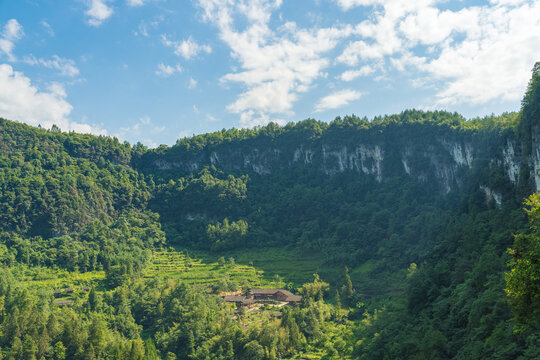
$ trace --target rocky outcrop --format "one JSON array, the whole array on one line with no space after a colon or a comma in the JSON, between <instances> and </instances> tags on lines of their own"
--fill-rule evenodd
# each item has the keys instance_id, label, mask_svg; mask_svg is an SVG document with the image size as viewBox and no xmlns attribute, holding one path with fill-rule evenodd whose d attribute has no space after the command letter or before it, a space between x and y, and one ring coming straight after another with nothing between
<instances>
[{"instance_id":1,"label":"rocky outcrop","mask_svg":"<svg viewBox=\"0 0 540 360\"><path fill-rule=\"evenodd\" d=\"M177 151L175 156L167 153L153 159L152 166L163 171L178 171L182 173L190 173L212 165L225 171L250 172L263 176L271 174L275 171L299 166L318 170L330 176L345 172L355 173L359 176L372 176L378 183L395 176L410 176L422 182L435 182L437 187L444 193L448 193L456 186L460 185L475 166L484 166L500 168L508 182L514 185L518 183L520 172L524 165L529 166L537 188L540 189L540 127L533 135L533 150L530 156L524 157L521 152L521 146L518 140L508 134L492 141L481 141L477 133L451 133L447 136L436 136L414 135L402 136L398 135L386 136L379 133L354 140L352 136L341 141L327 141L324 136L310 141L300 139L292 146L290 141L284 145L277 140L246 143L238 142L233 144L223 143L188 155ZM502 199L498 191L487 187L481 189L500 206Z\"/></svg>"}]
</instances>

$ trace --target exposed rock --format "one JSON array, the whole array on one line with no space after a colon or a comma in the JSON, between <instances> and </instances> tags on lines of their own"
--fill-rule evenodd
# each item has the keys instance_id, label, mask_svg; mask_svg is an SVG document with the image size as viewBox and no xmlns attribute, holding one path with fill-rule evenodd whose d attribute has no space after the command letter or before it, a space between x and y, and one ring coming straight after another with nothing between
<instances>
[{"instance_id":1,"label":"exposed rock","mask_svg":"<svg viewBox=\"0 0 540 360\"><path fill-rule=\"evenodd\" d=\"M507 173L509 179L513 184L517 183L519 172L520 165L515 153L514 143L508 140L506 146L502 149L503 155L503 163Z\"/></svg>"},{"instance_id":2,"label":"exposed rock","mask_svg":"<svg viewBox=\"0 0 540 360\"><path fill-rule=\"evenodd\" d=\"M492 201L494 201L497 207L497 208L501 208L502 204L502 195L492 190L486 186L481 185L480 188L485 194L486 196L486 202L489 203Z\"/></svg>"},{"instance_id":3,"label":"exposed rock","mask_svg":"<svg viewBox=\"0 0 540 360\"><path fill-rule=\"evenodd\" d=\"M529 164L537 188L540 189L540 127L536 127L532 137L533 145L531 155L525 159L521 153L521 144L510 136L494 142L479 141L475 134L452 134L447 138L436 137L432 139L426 138L401 138L397 135L387 137L378 135L358 137L365 140L352 141L353 137L345 139L341 142L327 142L324 138L312 140L300 139L296 145L275 140L267 147L254 147L243 143L223 144L191 154L179 154L157 158L153 163L157 169L167 171L177 169L183 172L195 172L211 164L226 171L250 171L262 176L267 175L278 169L286 169L299 164L317 169L330 176L347 171L352 171L362 175L372 176L380 183L388 176L401 176L402 172L395 170L396 160L401 162L405 174L413 177L422 182L435 182L442 192L449 193L453 187L461 185L476 159L493 167L502 167L510 183L517 184L521 167ZM489 195L496 199L496 193Z\"/></svg>"}]
</instances>

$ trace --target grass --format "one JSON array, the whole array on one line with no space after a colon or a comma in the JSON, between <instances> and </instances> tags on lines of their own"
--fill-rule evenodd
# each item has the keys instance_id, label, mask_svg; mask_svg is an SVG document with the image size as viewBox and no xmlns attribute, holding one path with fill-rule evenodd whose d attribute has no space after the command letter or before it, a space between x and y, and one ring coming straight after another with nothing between
<instances>
[{"instance_id":1,"label":"grass","mask_svg":"<svg viewBox=\"0 0 540 360\"><path fill-rule=\"evenodd\" d=\"M227 260L224 264L220 264L217 259L193 259L181 251L174 251L166 250L154 252L152 260L145 270L143 276L147 278L161 277L162 278L175 278L189 284L193 284L212 285L224 280L248 287L280 287L284 285L282 281L264 276L264 272L248 265L238 264L235 262L231 263Z\"/></svg>"},{"instance_id":2,"label":"grass","mask_svg":"<svg viewBox=\"0 0 540 360\"><path fill-rule=\"evenodd\" d=\"M102 288L106 276L104 271L93 271L82 273L69 271L61 269L55 269L43 267L18 267L15 276L21 280L22 280L26 287L30 289L38 289L42 288L60 290L67 288L79 288L83 286Z\"/></svg>"},{"instance_id":3,"label":"grass","mask_svg":"<svg viewBox=\"0 0 540 360\"><path fill-rule=\"evenodd\" d=\"M143 273L144 278L173 278L189 284L197 284L211 287L226 284L245 288L254 287L282 287L292 282L295 287L313 281L313 274L318 273L322 279L334 286L339 286L343 280L343 268L340 264L326 265L324 255L318 252L310 252L294 248L275 247L269 248L245 249L216 253L204 251L181 249L171 249L155 251ZM51 289L58 290L70 287L77 289L83 286L93 287L100 291L105 290L105 271L94 271L82 273L50 268L21 266L15 270L17 278L21 279L29 289ZM357 267L350 269L351 278L359 294L370 297L382 295L399 296L402 291L405 274L374 274L373 270L376 265L375 261L368 261ZM219 261L222 256L225 260L224 264ZM385 288L380 287L384 282Z\"/></svg>"},{"instance_id":4,"label":"grass","mask_svg":"<svg viewBox=\"0 0 540 360\"><path fill-rule=\"evenodd\" d=\"M292 282L296 285L300 285L304 283L313 281L313 274L316 273L322 274L327 273L329 269L322 267L325 261L323 255L319 253L302 251L297 248L290 249L282 248L259 248L255 249L246 249L229 251L217 254L203 251L196 251L190 250L190 253L207 262L217 262L218 258L222 256L227 259L231 257L234 258L236 263L251 267L257 268L263 278L270 281L277 275L285 282Z\"/></svg>"},{"instance_id":5,"label":"grass","mask_svg":"<svg viewBox=\"0 0 540 360\"><path fill-rule=\"evenodd\" d=\"M275 247L271 248L262 248L244 249L218 253L219 254L203 251L188 250L191 254L207 262L216 262L221 255L226 258L233 257L236 263L250 265L258 269L261 276L270 281L277 275L286 283L292 282L296 286L313 281L313 274L318 273L322 280L328 282L333 286L341 286L344 278L344 264L326 264L326 259L323 253L313 251L309 252L303 249L295 248ZM405 277L406 269L401 272L384 272L375 274L376 261L370 260L350 270L350 275L354 286L360 294L370 297L389 294L398 295L402 292Z\"/></svg>"}]
</instances>

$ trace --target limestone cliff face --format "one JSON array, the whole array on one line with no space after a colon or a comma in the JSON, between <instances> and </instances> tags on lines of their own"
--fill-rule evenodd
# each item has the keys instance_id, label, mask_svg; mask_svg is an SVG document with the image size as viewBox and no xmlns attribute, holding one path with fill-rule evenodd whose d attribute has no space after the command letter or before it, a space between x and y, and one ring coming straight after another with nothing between
<instances>
[{"instance_id":1,"label":"limestone cliff face","mask_svg":"<svg viewBox=\"0 0 540 360\"><path fill-rule=\"evenodd\" d=\"M534 177L536 188L538 191L540 188L540 126L534 126L532 129L532 146L531 153L526 159L527 162L531 170Z\"/></svg>"},{"instance_id":2,"label":"limestone cliff face","mask_svg":"<svg viewBox=\"0 0 540 360\"><path fill-rule=\"evenodd\" d=\"M518 184L521 168L528 167L536 188L540 190L540 126L533 134L533 150L531 155L523 157L521 144L513 134L492 137L474 132L468 132L442 131L432 132L423 130L418 132L405 129L362 133L358 131L339 137L322 136L311 140L299 138L294 142L277 139L245 142L225 143L204 148L196 152L165 152L154 155L150 162L151 167L164 171L175 171L182 174L195 172L211 164L227 172L254 173L262 176L271 175L274 171L297 167L316 169L330 176L340 173L348 172L363 176L372 176L378 183L397 176L411 177L422 182L435 183L442 193L447 193L462 184L475 167L482 167L499 171L509 184ZM499 190L488 187L491 179L487 178L479 184L487 199L492 199L499 207L504 198Z\"/></svg>"}]
</instances>

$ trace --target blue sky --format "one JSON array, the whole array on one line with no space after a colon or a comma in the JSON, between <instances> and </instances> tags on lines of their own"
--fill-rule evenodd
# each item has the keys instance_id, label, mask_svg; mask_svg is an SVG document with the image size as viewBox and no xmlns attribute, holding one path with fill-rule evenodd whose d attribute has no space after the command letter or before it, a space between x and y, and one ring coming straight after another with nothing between
<instances>
[{"instance_id":1,"label":"blue sky","mask_svg":"<svg viewBox=\"0 0 540 360\"><path fill-rule=\"evenodd\" d=\"M172 144L180 137L233 127L252 127L273 121L283 123L311 118L330 121L339 115L354 114L368 117L396 113L408 108L455 110L468 118L518 110L534 61L540 61L540 1L504 0L473 1L403 0L173 0L0 0L0 116L48 128L55 124L66 130L110 135L133 143L139 141L147 145Z\"/></svg>"}]
</instances>

